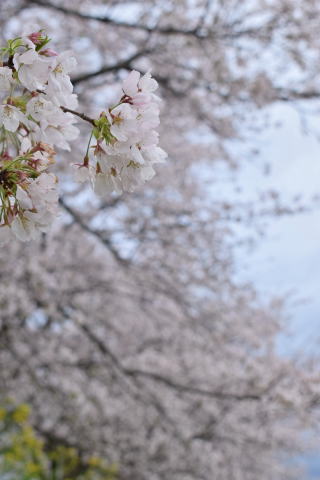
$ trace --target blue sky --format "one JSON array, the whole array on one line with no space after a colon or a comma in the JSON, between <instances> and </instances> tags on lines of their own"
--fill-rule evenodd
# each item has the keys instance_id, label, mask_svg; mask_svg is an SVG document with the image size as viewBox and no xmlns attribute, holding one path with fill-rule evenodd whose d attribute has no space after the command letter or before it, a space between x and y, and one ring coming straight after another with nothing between
<instances>
[{"instance_id":1,"label":"blue sky","mask_svg":"<svg viewBox=\"0 0 320 480\"><path fill-rule=\"evenodd\" d=\"M237 257L239 279L252 281L263 298L288 292L292 295L287 310L290 317L289 325L290 336L284 336L279 339L279 348L284 353L319 353L320 325L320 203L314 202L313 210L305 213L271 219L266 222L265 235L251 253L240 251ZM309 124L305 125L297 110L288 105L279 104L270 108L271 119L280 120L280 124L266 129L256 137L260 151L255 163L248 162L240 176L239 182L246 197L253 198L262 188L271 187L280 191L285 199L300 193L308 201L315 195L320 195L320 140L316 138L313 128L320 128L320 115L309 118ZM320 479L320 454L315 452L304 459L307 465L306 480ZM264 177L261 171L261 164L271 162L270 176Z\"/></svg>"},{"instance_id":2,"label":"blue sky","mask_svg":"<svg viewBox=\"0 0 320 480\"><path fill-rule=\"evenodd\" d=\"M319 348L320 328L320 202L312 201L313 196L320 195L320 142L314 131L320 124L320 112L318 118L313 115L309 116L309 124L305 124L300 112L291 106L284 104L276 104L269 109L270 125L255 137L260 152L255 159L247 162L238 177L238 182L242 189L242 197L254 200L263 189L271 188L279 191L284 199L288 201L297 194L301 194L307 204L313 204L312 209L308 212L267 219L265 223L264 236L251 253L240 251L237 257L239 279L252 281L264 298L289 292L292 297L287 310L291 317L291 338L281 339L281 347L285 350L314 350ZM271 168L270 175L264 176L261 166L270 161ZM224 184L223 191L228 192Z\"/></svg>"}]
</instances>

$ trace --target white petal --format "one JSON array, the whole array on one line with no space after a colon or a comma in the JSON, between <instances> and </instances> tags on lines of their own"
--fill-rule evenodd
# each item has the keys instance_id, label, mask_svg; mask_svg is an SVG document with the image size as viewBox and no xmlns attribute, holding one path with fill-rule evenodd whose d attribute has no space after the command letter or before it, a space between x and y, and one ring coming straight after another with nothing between
<instances>
[{"instance_id":1,"label":"white petal","mask_svg":"<svg viewBox=\"0 0 320 480\"><path fill-rule=\"evenodd\" d=\"M81 166L74 164L72 166L74 170L74 177L76 182L82 183L88 180L90 180L91 176L91 171L90 173L89 167Z\"/></svg>"},{"instance_id":2,"label":"white petal","mask_svg":"<svg viewBox=\"0 0 320 480\"><path fill-rule=\"evenodd\" d=\"M24 137L21 142L20 149L20 154L21 154L25 153L31 149L31 142L29 137Z\"/></svg>"},{"instance_id":3,"label":"white petal","mask_svg":"<svg viewBox=\"0 0 320 480\"><path fill-rule=\"evenodd\" d=\"M6 67L0 67L0 90L3 91L7 90L10 88L10 84L12 80L12 71L10 68Z\"/></svg>"},{"instance_id":4,"label":"white petal","mask_svg":"<svg viewBox=\"0 0 320 480\"><path fill-rule=\"evenodd\" d=\"M107 189L106 180L105 174L101 173L97 173L94 180L94 191L97 195L102 196L106 194L107 193Z\"/></svg>"},{"instance_id":5,"label":"white petal","mask_svg":"<svg viewBox=\"0 0 320 480\"><path fill-rule=\"evenodd\" d=\"M135 162L136 162L140 164L144 164L145 162L144 158L143 157L139 148L135 145L134 144L131 148L131 154Z\"/></svg>"},{"instance_id":6,"label":"white petal","mask_svg":"<svg viewBox=\"0 0 320 480\"><path fill-rule=\"evenodd\" d=\"M0 245L3 244L4 244L10 240L11 236L11 229L6 225L0 227Z\"/></svg>"},{"instance_id":7,"label":"white petal","mask_svg":"<svg viewBox=\"0 0 320 480\"><path fill-rule=\"evenodd\" d=\"M123 82L122 86L124 93L131 97L133 97L138 91L138 82L140 77L140 73L134 70L130 72L130 73L127 77Z\"/></svg>"},{"instance_id":8,"label":"white petal","mask_svg":"<svg viewBox=\"0 0 320 480\"><path fill-rule=\"evenodd\" d=\"M16 235L16 237L22 241L29 241L32 235L32 226L29 221L25 221L23 222L19 216L16 216L11 225L12 232Z\"/></svg>"},{"instance_id":9,"label":"white petal","mask_svg":"<svg viewBox=\"0 0 320 480\"><path fill-rule=\"evenodd\" d=\"M141 170L141 177L143 181L148 181L152 179L155 174L155 170L153 169L151 165L145 165L147 166L143 166Z\"/></svg>"},{"instance_id":10,"label":"white petal","mask_svg":"<svg viewBox=\"0 0 320 480\"><path fill-rule=\"evenodd\" d=\"M142 91L153 92L158 88L158 84L156 80L151 77L151 73L149 72L148 72L140 79L139 84L139 86Z\"/></svg>"},{"instance_id":11,"label":"white petal","mask_svg":"<svg viewBox=\"0 0 320 480\"><path fill-rule=\"evenodd\" d=\"M121 125L112 125L110 129L110 131L115 138L120 141L125 141L129 138Z\"/></svg>"},{"instance_id":12,"label":"white petal","mask_svg":"<svg viewBox=\"0 0 320 480\"><path fill-rule=\"evenodd\" d=\"M31 199L25 190L23 189L18 185L17 187L16 196L17 199L19 203L23 209L27 209L31 210L33 209L33 205Z\"/></svg>"},{"instance_id":13,"label":"white petal","mask_svg":"<svg viewBox=\"0 0 320 480\"><path fill-rule=\"evenodd\" d=\"M33 64L38 58L38 54L35 50L31 49L21 54L15 54L20 56L18 58L17 56L17 60L21 66L22 63L23 64Z\"/></svg>"}]
</instances>

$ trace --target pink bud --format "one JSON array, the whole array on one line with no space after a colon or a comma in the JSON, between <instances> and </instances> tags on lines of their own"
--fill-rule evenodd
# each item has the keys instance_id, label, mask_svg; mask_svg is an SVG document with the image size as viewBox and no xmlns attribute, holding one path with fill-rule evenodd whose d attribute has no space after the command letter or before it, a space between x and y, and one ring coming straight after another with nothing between
<instances>
[{"instance_id":1,"label":"pink bud","mask_svg":"<svg viewBox=\"0 0 320 480\"><path fill-rule=\"evenodd\" d=\"M13 158L11 157L13 156L9 155L8 151L4 151L2 155L1 156L1 160L5 161L10 160Z\"/></svg>"},{"instance_id":2,"label":"pink bud","mask_svg":"<svg viewBox=\"0 0 320 480\"><path fill-rule=\"evenodd\" d=\"M59 54L53 50L49 48L44 50L43 50L38 53L41 55L45 55L43 56L50 57L56 56Z\"/></svg>"},{"instance_id":3,"label":"pink bud","mask_svg":"<svg viewBox=\"0 0 320 480\"><path fill-rule=\"evenodd\" d=\"M27 174L24 172L19 171L17 172L19 179L19 181L22 182L27 179Z\"/></svg>"},{"instance_id":4,"label":"pink bud","mask_svg":"<svg viewBox=\"0 0 320 480\"><path fill-rule=\"evenodd\" d=\"M39 32L35 32L31 33L28 37L35 45L40 44L42 40L42 34L40 30Z\"/></svg>"}]
</instances>

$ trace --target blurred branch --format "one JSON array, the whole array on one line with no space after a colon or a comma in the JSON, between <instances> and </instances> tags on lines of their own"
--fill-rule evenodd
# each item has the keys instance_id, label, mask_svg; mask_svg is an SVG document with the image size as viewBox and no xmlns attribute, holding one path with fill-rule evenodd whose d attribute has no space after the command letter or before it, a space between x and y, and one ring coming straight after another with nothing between
<instances>
[{"instance_id":1,"label":"blurred branch","mask_svg":"<svg viewBox=\"0 0 320 480\"><path fill-rule=\"evenodd\" d=\"M128 266L128 260L124 259L119 253L112 243L108 238L104 237L100 231L93 229L86 224L78 213L74 211L71 207L66 204L63 198L60 197L59 202L66 212L71 216L73 220L77 225L81 227L81 229L87 232L99 240L111 253L117 262L124 266Z\"/></svg>"},{"instance_id":2,"label":"blurred branch","mask_svg":"<svg viewBox=\"0 0 320 480\"><path fill-rule=\"evenodd\" d=\"M84 74L77 77L72 78L72 83L75 85L81 82L86 81L97 76L122 69L131 69L131 63L138 58L144 55L151 53L154 50L146 48L136 52L128 58L120 61L111 65L106 65L102 67L98 70L94 72Z\"/></svg>"},{"instance_id":3,"label":"blurred branch","mask_svg":"<svg viewBox=\"0 0 320 480\"><path fill-rule=\"evenodd\" d=\"M277 89L278 95L279 100L288 102L294 100L306 100L319 99L320 97L320 91L315 90L303 91L298 91L291 89L279 89L281 88Z\"/></svg>"},{"instance_id":4,"label":"blurred branch","mask_svg":"<svg viewBox=\"0 0 320 480\"><path fill-rule=\"evenodd\" d=\"M160 374L146 371L135 368L124 367L116 356L92 330L85 324L81 323L79 325L81 329L98 348L102 354L107 355L112 361L119 371L120 370L124 375L136 378L144 378L155 381L180 392L199 395L214 398L230 400L243 401L250 400L248 401L260 400L261 396L260 394L246 394L225 392L213 391L182 384Z\"/></svg>"},{"instance_id":5,"label":"blurred branch","mask_svg":"<svg viewBox=\"0 0 320 480\"><path fill-rule=\"evenodd\" d=\"M98 16L85 14L78 11L53 4L43 0L24 0L29 4L37 5L41 7L53 9L66 15L71 15L79 18L83 20L94 20L117 27L122 27L134 30L141 30L150 33L158 33L164 35L181 35L194 37L200 40L211 38L228 39L234 39L247 36L263 38L268 40L274 27L273 23L271 21L264 28L250 28L242 30L235 30L232 28L236 25L225 25L226 31L215 32L211 30L202 28L202 21L196 27L188 29L183 29L171 26L163 27L157 25L153 26L149 26L140 22L132 23L113 19L109 16Z\"/></svg>"},{"instance_id":6,"label":"blurred branch","mask_svg":"<svg viewBox=\"0 0 320 480\"><path fill-rule=\"evenodd\" d=\"M157 26L153 27L144 24L138 23L131 23L115 20L110 17L106 16L99 16L84 14L78 11L72 9L68 9L62 6L55 5L49 2L42 0L26 0L27 3L36 5L47 8L51 8L62 13L66 15L72 15L84 20L94 20L98 21L118 27L123 27L138 30L143 30L150 33L155 32L168 35L187 35L203 37L198 29L199 28L189 29L180 29L173 27L161 27Z\"/></svg>"},{"instance_id":7,"label":"blurred branch","mask_svg":"<svg viewBox=\"0 0 320 480\"><path fill-rule=\"evenodd\" d=\"M133 70L134 68L131 62L143 55L151 53L151 50L143 50L138 52L131 57L121 62L112 65L108 65L101 67L98 71L88 73L71 79L74 85L84 82L104 74L120 70L121 69ZM183 97L187 94L187 90L185 91L178 90L174 88L170 85L170 78L165 76L158 75L153 73L153 78L163 87L169 92L177 98Z\"/></svg>"}]
</instances>

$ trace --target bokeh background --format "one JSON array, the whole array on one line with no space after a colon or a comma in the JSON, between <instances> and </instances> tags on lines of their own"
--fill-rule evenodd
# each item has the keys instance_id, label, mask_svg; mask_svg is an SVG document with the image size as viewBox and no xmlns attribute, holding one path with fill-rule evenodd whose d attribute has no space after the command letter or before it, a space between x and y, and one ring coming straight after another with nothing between
<instances>
[{"instance_id":1,"label":"bokeh background","mask_svg":"<svg viewBox=\"0 0 320 480\"><path fill-rule=\"evenodd\" d=\"M152 480L242 480L315 479L320 477L319 398L320 223L319 200L320 171L319 4L316 0L176 0L115 1L3 0L0 5L1 43L20 35L23 28L36 23L48 32L55 50L73 50L79 64L72 77L79 100L79 110L95 118L118 98L121 82L130 70L151 71L158 82L162 102L161 145L168 153L168 163L158 168L157 177L133 194L96 197L87 187L74 183L71 165L82 160L91 129L79 121L81 136L69 152L58 152L57 173L60 181L61 214L50 233L29 244L13 243L2 249L0 260L0 446L0 479Z\"/></svg>"}]
</instances>

